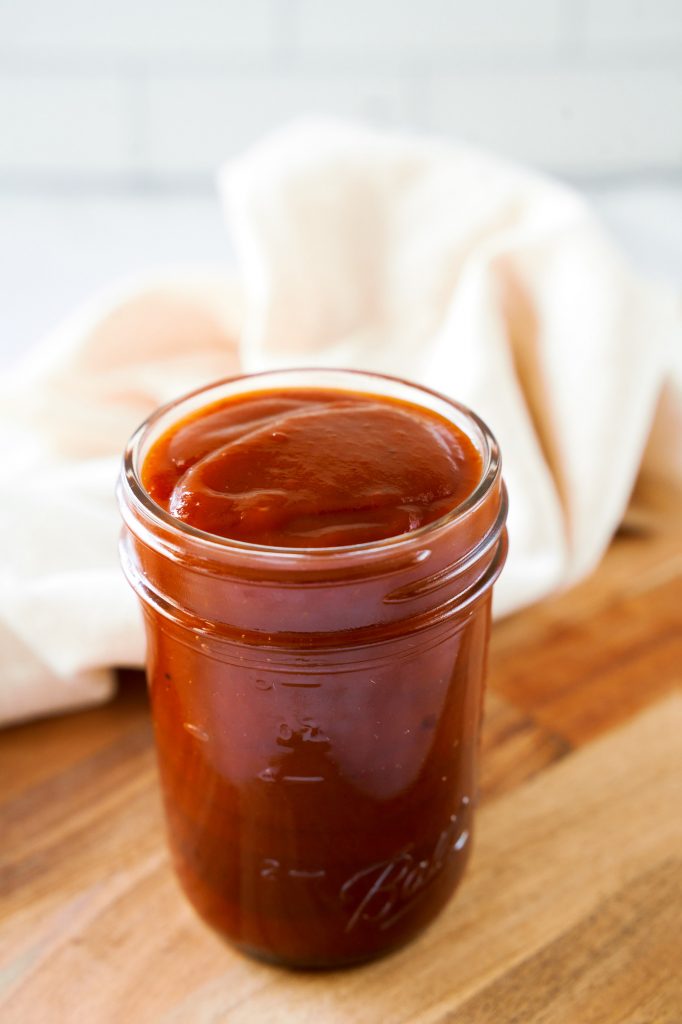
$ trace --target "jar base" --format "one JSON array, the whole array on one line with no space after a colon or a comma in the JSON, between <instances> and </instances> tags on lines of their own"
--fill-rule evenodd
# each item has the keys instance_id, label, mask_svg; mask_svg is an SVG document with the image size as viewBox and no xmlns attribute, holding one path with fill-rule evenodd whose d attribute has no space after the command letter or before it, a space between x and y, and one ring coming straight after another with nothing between
<instances>
[{"instance_id":1,"label":"jar base","mask_svg":"<svg viewBox=\"0 0 682 1024\"><path fill-rule=\"evenodd\" d=\"M429 924L411 936L404 937L395 943L382 949L353 956L314 960L283 957L248 945L233 942L216 932L225 944L249 959L274 967L297 973L314 973L352 970L386 958L397 952L417 939L429 926Z\"/></svg>"},{"instance_id":2,"label":"jar base","mask_svg":"<svg viewBox=\"0 0 682 1024\"><path fill-rule=\"evenodd\" d=\"M334 927L329 926L323 939L318 926L316 933L305 935L305 929L289 926L288 933L274 934L271 921L251 919L247 927L225 913L227 906L216 902L215 893L210 893L176 861L176 876L195 913L226 946L253 960L290 971L311 972L352 969L389 956L418 939L440 916L455 897L464 876L471 854L472 823L469 816L464 834L468 838L444 870L431 879L420 900L402 909L389 937L377 921L361 934L353 933L353 938ZM267 940L261 945L260 938ZM247 940L253 937L257 942Z\"/></svg>"}]
</instances>

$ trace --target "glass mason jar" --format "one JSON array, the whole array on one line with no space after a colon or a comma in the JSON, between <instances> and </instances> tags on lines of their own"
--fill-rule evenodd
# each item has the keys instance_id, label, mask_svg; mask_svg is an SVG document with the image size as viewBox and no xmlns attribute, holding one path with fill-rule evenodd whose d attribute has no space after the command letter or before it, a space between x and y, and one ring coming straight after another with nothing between
<instances>
[{"instance_id":1,"label":"glass mason jar","mask_svg":"<svg viewBox=\"0 0 682 1024\"><path fill-rule=\"evenodd\" d=\"M439 912L459 882L470 853L492 585L506 557L506 500L497 445L486 425L469 410L436 393L398 379L350 371L290 370L234 378L200 390L158 410L138 429L127 448L118 492L124 524L121 546L125 574L142 602L148 643L147 671L170 849L181 884L198 913L221 934L249 954L290 966L325 967L359 962L392 950L416 934ZM465 431L482 454L483 474L472 495L447 515L413 532L374 542L334 548L277 548L235 541L202 532L173 517L152 501L141 484L140 470L150 446L177 421L221 399L257 391L289 388L330 388L397 398L435 411Z\"/></svg>"}]
</instances>

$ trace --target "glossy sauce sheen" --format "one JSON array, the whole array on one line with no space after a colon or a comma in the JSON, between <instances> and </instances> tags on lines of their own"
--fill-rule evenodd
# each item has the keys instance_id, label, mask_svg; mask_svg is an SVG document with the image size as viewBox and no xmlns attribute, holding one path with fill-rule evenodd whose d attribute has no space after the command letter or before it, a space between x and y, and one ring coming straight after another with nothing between
<instances>
[{"instance_id":1,"label":"glossy sauce sheen","mask_svg":"<svg viewBox=\"0 0 682 1024\"><path fill-rule=\"evenodd\" d=\"M469 438L452 424L435 414L403 402L346 392L303 390L255 393L209 407L178 424L154 444L143 465L143 484L152 498L174 516L203 531L236 540L277 547L328 547L370 542L409 532L441 517L470 495L481 476L481 457Z\"/></svg>"},{"instance_id":2,"label":"glossy sauce sheen","mask_svg":"<svg viewBox=\"0 0 682 1024\"><path fill-rule=\"evenodd\" d=\"M405 943L437 914L460 880L469 854L490 602L488 590L462 615L435 616L417 629L411 617L428 599L435 610L455 592L437 570L458 560L468 549L442 534L423 563L389 554L385 579L365 578L351 557L329 582L296 571L282 583L263 555L260 574L241 576L226 554L206 576L191 562L177 564L138 543L141 575L183 609L201 603L206 619L176 619L144 601L148 640L148 672L163 795L174 862L182 885L197 910L217 931L252 954L292 966L336 966L368 959ZM152 445L141 470L144 484L156 503L200 530L261 545L316 548L379 540L413 530L447 513L472 493L482 473L481 457L469 438L436 414L407 403L349 392L292 390L254 393L209 406L179 422ZM402 585L436 571L440 589L402 604L385 602Z\"/></svg>"}]
</instances>

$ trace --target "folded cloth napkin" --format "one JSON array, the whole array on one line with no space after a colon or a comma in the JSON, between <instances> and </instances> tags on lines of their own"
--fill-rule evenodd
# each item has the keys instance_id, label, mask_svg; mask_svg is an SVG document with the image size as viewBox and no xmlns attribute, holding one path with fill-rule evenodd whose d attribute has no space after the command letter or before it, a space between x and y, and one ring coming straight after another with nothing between
<instances>
[{"instance_id":1,"label":"folded cloth napkin","mask_svg":"<svg viewBox=\"0 0 682 1024\"><path fill-rule=\"evenodd\" d=\"M594 568L624 512L682 327L676 295L633 277L577 194L539 175L463 146L373 132L346 124L305 122L279 132L221 170L220 186L242 273L191 271L172 280L136 282L95 300L37 347L3 387L0 403L5 450L0 488L0 656L0 722L103 700L112 690L112 666L143 664L144 643L139 611L117 564L118 515L113 495L121 451L132 430L156 405L203 383L238 372L294 365L350 366L401 375L426 384L471 406L487 421L500 441L510 498L508 563L496 589L496 614L508 613L576 580ZM657 445L658 469L669 470L670 458Z\"/></svg>"}]
</instances>

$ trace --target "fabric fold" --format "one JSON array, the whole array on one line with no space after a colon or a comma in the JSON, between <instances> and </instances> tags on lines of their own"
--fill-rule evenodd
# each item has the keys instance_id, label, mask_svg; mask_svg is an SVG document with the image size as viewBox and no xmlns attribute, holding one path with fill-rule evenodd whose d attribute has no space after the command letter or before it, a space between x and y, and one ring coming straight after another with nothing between
<instances>
[{"instance_id":1,"label":"fabric fold","mask_svg":"<svg viewBox=\"0 0 682 1024\"><path fill-rule=\"evenodd\" d=\"M496 615L512 612L580 578L596 565L624 513L664 384L667 396L657 419L656 453L646 459L666 473L675 465L672 430L680 423L677 385L664 382L682 344L679 298L671 289L639 280L624 263L578 195L560 184L470 148L328 122L303 122L278 132L221 170L219 185L240 268L191 268L163 278L129 282L92 301L36 348L3 385L0 403L7 471L0 483L0 650L5 665L0 690L0 722L103 700L111 691L112 667L142 664L144 644L140 613L117 565L118 518L114 490L122 450L131 432L157 405L193 388L235 373L298 365L353 367L407 377L466 403L487 421L500 442L510 500L508 564L496 588Z\"/></svg>"}]
</instances>

